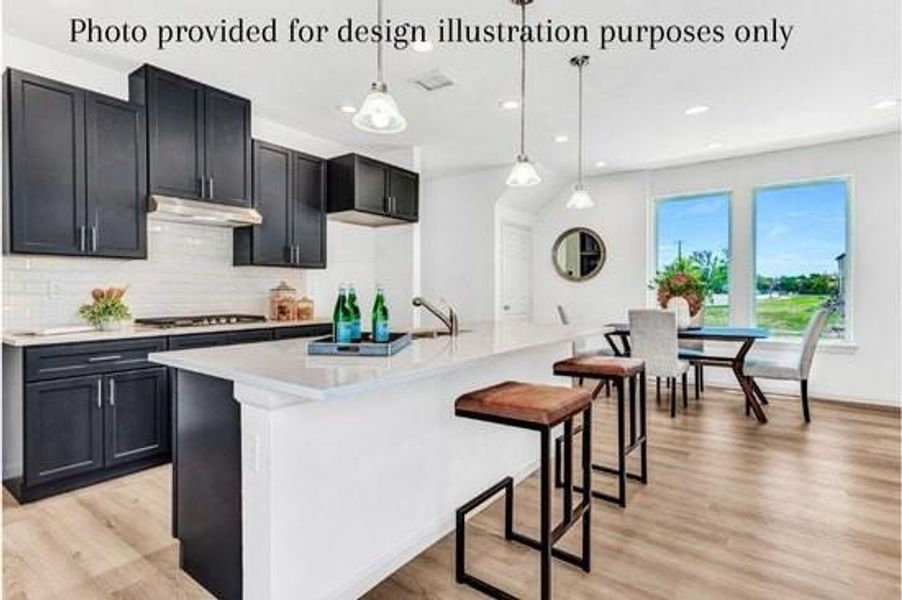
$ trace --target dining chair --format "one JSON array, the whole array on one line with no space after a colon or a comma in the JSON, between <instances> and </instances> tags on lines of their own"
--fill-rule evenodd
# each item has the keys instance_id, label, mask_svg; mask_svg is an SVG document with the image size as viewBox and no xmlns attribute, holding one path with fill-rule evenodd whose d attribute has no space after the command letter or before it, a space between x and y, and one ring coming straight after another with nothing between
<instances>
[{"instance_id":1,"label":"dining chair","mask_svg":"<svg viewBox=\"0 0 902 600\"><path fill-rule=\"evenodd\" d=\"M704 390L704 340L679 339L680 358L689 362L694 369L694 376L695 398L698 399ZM688 326L701 327L701 311L693 318L690 313L690 307L688 302L684 297L675 296L668 301L667 309L677 313L678 326L684 321Z\"/></svg>"},{"instance_id":2,"label":"dining chair","mask_svg":"<svg viewBox=\"0 0 902 600\"><path fill-rule=\"evenodd\" d=\"M578 340L573 342L572 347L572 353L574 357L595 356L615 356L614 351L608 348L597 348L589 347L584 340ZM572 322L567 311L562 305L558 304L556 307L559 318L562 325L570 325ZM611 387L609 381L601 381L595 392L596 394L603 385L608 396L611 396ZM578 378L578 384L581 388L585 378Z\"/></svg>"},{"instance_id":3,"label":"dining chair","mask_svg":"<svg viewBox=\"0 0 902 600\"><path fill-rule=\"evenodd\" d=\"M766 405L767 400L760 388L755 381L756 378L796 381L800 381L800 388L804 419L807 424L811 422L808 394L808 380L815 352L820 338L827 324L828 317L834 310L834 306L825 306L819 310L811 317L804 333L798 353L770 358L750 356L746 358L743 369L743 374L748 378L753 390Z\"/></svg>"},{"instance_id":4,"label":"dining chair","mask_svg":"<svg viewBox=\"0 0 902 600\"><path fill-rule=\"evenodd\" d=\"M680 359L677 332L677 321L676 314L670 311L651 309L629 310L631 356L645 360L647 376L655 377L659 382L661 378L666 378L670 383L671 418L676 417L677 390L677 377L682 379L683 405L687 407L687 374L689 363ZM658 401L660 401L660 386L657 386Z\"/></svg>"}]
</instances>

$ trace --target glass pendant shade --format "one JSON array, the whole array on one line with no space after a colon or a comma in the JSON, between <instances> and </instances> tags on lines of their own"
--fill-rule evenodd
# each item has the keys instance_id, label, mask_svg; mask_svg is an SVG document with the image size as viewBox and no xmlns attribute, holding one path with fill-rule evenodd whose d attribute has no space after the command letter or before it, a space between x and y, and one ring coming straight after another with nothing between
<instances>
[{"instance_id":1,"label":"glass pendant shade","mask_svg":"<svg viewBox=\"0 0 902 600\"><path fill-rule=\"evenodd\" d=\"M516 163L512 169L506 183L510 187L529 187L534 186L540 183L541 179L534 166L526 156L519 156Z\"/></svg>"},{"instance_id":2,"label":"glass pendant shade","mask_svg":"<svg viewBox=\"0 0 902 600\"><path fill-rule=\"evenodd\" d=\"M576 185L572 194L566 205L568 209L574 209L579 210L593 208L595 204L590 195L589 191L584 185L579 184Z\"/></svg>"},{"instance_id":3,"label":"glass pendant shade","mask_svg":"<svg viewBox=\"0 0 902 600\"><path fill-rule=\"evenodd\" d=\"M353 118L353 124L360 129L372 133L390 134L399 133L405 130L407 126L406 120L400 112L394 99L388 92L386 84L377 82L373 84L360 109Z\"/></svg>"}]
</instances>

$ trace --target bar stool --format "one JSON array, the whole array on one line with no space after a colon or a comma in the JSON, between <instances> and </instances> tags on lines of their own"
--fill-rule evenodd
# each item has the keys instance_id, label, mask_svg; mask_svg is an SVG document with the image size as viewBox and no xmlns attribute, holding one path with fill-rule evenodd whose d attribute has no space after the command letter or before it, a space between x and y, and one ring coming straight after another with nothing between
<instances>
[{"instance_id":1,"label":"bar stool","mask_svg":"<svg viewBox=\"0 0 902 600\"><path fill-rule=\"evenodd\" d=\"M618 494L614 496L597 490L591 492L594 497L626 507L627 500L626 483L628 478L644 484L648 483L647 466L646 390L645 363L642 359L623 357L586 356L572 358L554 363L554 375L590 379L596 379L600 381L592 395L593 401L597 396L603 382L611 383L616 387L617 405L617 448L618 464L616 468L593 463L591 469L602 473L616 475L618 479ZM566 433L555 440L556 464L556 486L564 485L560 474L561 446L566 443ZM627 472L626 458L636 450L640 452L640 469L638 474ZM629 447L625 440L625 398L624 389L628 381L629 388ZM638 429L637 426L636 395L637 379L639 391ZM579 432L578 427L573 433Z\"/></svg>"},{"instance_id":2,"label":"bar stool","mask_svg":"<svg viewBox=\"0 0 902 600\"><path fill-rule=\"evenodd\" d=\"M513 531L514 484L511 476L506 477L456 510L456 580L494 598L511 599L516 597L466 572L465 527L466 515L502 491L505 495L505 539L516 542L539 551L541 555L540 596L543 600L551 598L551 558L554 557L590 572L591 476L591 428L592 398L586 390L513 382L507 382L468 393L458 398L454 405L457 416L540 432L540 540ZM551 430L562 422L564 426L563 516L560 523L552 529L551 520L552 498L550 459ZM572 456L573 416L583 415L585 425L582 429L582 499L578 506L573 507ZM579 557L554 546L579 520L582 524L582 549Z\"/></svg>"}]
</instances>

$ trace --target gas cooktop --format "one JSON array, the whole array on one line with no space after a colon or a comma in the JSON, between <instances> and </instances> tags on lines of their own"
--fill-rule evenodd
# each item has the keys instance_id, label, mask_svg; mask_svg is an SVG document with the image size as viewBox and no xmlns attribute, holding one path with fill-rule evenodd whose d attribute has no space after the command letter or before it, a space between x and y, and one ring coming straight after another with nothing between
<instances>
[{"instance_id":1,"label":"gas cooktop","mask_svg":"<svg viewBox=\"0 0 902 600\"><path fill-rule=\"evenodd\" d=\"M177 317L142 318L135 319L135 324L144 326L164 329L182 327L196 327L216 325L262 323L268 321L264 316L235 314L221 314L217 315L183 316Z\"/></svg>"}]
</instances>

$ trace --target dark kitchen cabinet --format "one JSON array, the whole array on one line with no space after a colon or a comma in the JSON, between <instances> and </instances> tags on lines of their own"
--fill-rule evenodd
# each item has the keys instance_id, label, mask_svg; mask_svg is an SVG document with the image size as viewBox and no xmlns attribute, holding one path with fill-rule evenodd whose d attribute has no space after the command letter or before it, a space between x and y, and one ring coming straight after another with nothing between
<instances>
[{"instance_id":1,"label":"dark kitchen cabinet","mask_svg":"<svg viewBox=\"0 0 902 600\"><path fill-rule=\"evenodd\" d=\"M164 453L168 450L169 410L168 404L167 371L164 367L109 374L104 378L105 406L104 410L105 428L105 466L111 466L134 461Z\"/></svg>"},{"instance_id":2,"label":"dark kitchen cabinet","mask_svg":"<svg viewBox=\"0 0 902 600\"><path fill-rule=\"evenodd\" d=\"M141 107L17 70L10 70L5 74L6 96L8 182L6 201L7 250L22 253L129 258L146 257L145 178L145 126Z\"/></svg>"},{"instance_id":3,"label":"dark kitchen cabinet","mask_svg":"<svg viewBox=\"0 0 902 600\"><path fill-rule=\"evenodd\" d=\"M91 254L107 257L146 258L146 147L144 111L140 106L89 92L86 96L86 181L87 191L86 202L88 239L86 245Z\"/></svg>"},{"instance_id":4,"label":"dark kitchen cabinet","mask_svg":"<svg viewBox=\"0 0 902 600\"><path fill-rule=\"evenodd\" d=\"M419 175L411 171L356 154L350 154L328 160L328 211L334 219L362 225L381 226L402 224L418 221L419 185Z\"/></svg>"},{"instance_id":5,"label":"dark kitchen cabinet","mask_svg":"<svg viewBox=\"0 0 902 600\"><path fill-rule=\"evenodd\" d=\"M325 160L286 148L255 140L253 146L254 206L263 218L262 225L237 229L234 233L234 260L236 265L278 266L314 269L326 267L326 221Z\"/></svg>"},{"instance_id":6,"label":"dark kitchen cabinet","mask_svg":"<svg viewBox=\"0 0 902 600\"><path fill-rule=\"evenodd\" d=\"M25 427L26 451L25 470L29 484L40 484L97 470L103 466L103 437L102 378L98 376L87 376L30 384L25 389Z\"/></svg>"},{"instance_id":7,"label":"dark kitchen cabinet","mask_svg":"<svg viewBox=\"0 0 902 600\"><path fill-rule=\"evenodd\" d=\"M245 206L250 204L251 190L251 101L149 65L144 65L130 75L130 95L132 100L146 106L148 129L148 189L151 194Z\"/></svg>"}]
</instances>

